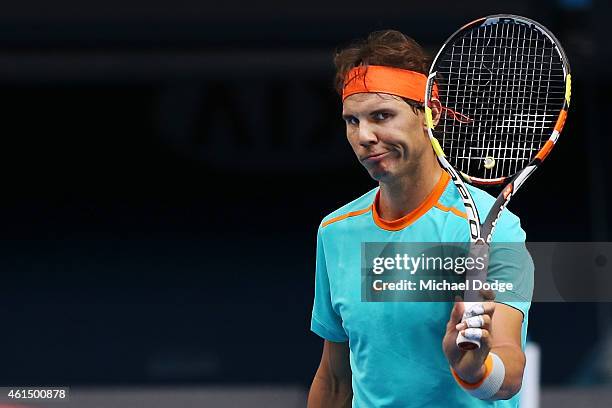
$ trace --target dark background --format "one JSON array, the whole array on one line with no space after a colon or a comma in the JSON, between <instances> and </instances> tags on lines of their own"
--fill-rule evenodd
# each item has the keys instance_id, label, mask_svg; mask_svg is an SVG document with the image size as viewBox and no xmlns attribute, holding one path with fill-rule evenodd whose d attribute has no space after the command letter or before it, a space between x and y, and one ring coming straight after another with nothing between
<instances>
[{"instance_id":1,"label":"dark background","mask_svg":"<svg viewBox=\"0 0 612 408\"><path fill-rule=\"evenodd\" d=\"M220 4L197 1L28 1L4 4L0 22L0 250L1 384L61 384L68 385L256 383L309 384L320 358L322 340L308 331L313 292L315 236L321 217L375 186L353 157L344 135L340 102L332 87L332 50L376 29L393 28L403 31L434 53L454 30L474 18L500 12L518 13L542 22L560 38L572 63L573 90L571 112L559 145L533 181L526 184L509 207L520 216L530 241L604 241L609 239L610 163L605 156L611 145L606 127L612 81L607 73L612 53L607 33L612 7L604 1L393 2L313 1L306 3L224 1ZM599 346L609 319L607 306L592 304L533 304L529 336L542 346L543 384L554 385L602 381L588 362ZM580 318L584 330L567 345L568 318Z\"/></svg>"}]
</instances>

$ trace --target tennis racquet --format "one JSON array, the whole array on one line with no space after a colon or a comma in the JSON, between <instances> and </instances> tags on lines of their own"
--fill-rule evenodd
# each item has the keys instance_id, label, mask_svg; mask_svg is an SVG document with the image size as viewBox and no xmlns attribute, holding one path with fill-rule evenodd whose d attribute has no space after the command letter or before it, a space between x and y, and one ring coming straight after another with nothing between
<instances>
[{"instance_id":1,"label":"tennis racquet","mask_svg":"<svg viewBox=\"0 0 612 408\"><path fill-rule=\"evenodd\" d=\"M496 222L513 195L546 158L556 143L565 123L571 95L571 75L567 58L559 42L550 31L535 21L515 15L492 15L471 22L454 33L444 44L434 59L428 77L425 99L425 111L430 141L441 165L450 175L462 198L469 225L471 253L477 256L488 253ZM469 191L466 187L465 182L476 185L505 185L482 224L477 208ZM431 109L435 82L442 111L438 123L434 126ZM469 340L459 334L457 344L462 350L480 348L480 341ZM483 301L475 291L465 291L466 311L474 302ZM487 265L477 273L477 279L486 281Z\"/></svg>"}]
</instances>

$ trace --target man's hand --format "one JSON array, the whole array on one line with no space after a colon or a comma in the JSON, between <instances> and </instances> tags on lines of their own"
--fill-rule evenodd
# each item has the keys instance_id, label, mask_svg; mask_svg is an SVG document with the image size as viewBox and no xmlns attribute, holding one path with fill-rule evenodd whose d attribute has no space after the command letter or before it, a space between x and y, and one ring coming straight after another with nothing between
<instances>
[{"instance_id":1,"label":"man's hand","mask_svg":"<svg viewBox=\"0 0 612 408\"><path fill-rule=\"evenodd\" d=\"M485 370L484 363L492 346L492 321L496 304L492 301L495 296L488 292L481 292L487 301L472 304L470 310L466 310L461 298L456 298L447 326L443 342L443 349L449 363L459 377L469 383L475 383L484 377ZM467 351L460 350L455 342L460 331L466 338L480 341L480 348Z\"/></svg>"}]
</instances>

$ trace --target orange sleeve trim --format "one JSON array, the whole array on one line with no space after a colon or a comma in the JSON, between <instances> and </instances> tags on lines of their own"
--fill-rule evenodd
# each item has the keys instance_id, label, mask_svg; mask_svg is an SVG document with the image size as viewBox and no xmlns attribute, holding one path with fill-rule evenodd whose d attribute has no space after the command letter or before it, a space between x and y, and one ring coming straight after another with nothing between
<instances>
[{"instance_id":1,"label":"orange sleeve trim","mask_svg":"<svg viewBox=\"0 0 612 408\"><path fill-rule=\"evenodd\" d=\"M448 207L444 205L439 202L437 202L434 206L439 209L446 212L450 212L456 215L465 219L467 219L467 217L466 213L459 210L453 207Z\"/></svg>"},{"instance_id":2,"label":"orange sleeve trim","mask_svg":"<svg viewBox=\"0 0 612 408\"><path fill-rule=\"evenodd\" d=\"M461 379L451 367L451 372L456 381L464 388L470 390L476 389L481 386L491 373L493 366L493 359L489 353L485 361L485 373L482 379L475 383L469 383Z\"/></svg>"},{"instance_id":3,"label":"orange sleeve trim","mask_svg":"<svg viewBox=\"0 0 612 408\"><path fill-rule=\"evenodd\" d=\"M360 215L366 213L370 211L372 206L367 206L369 207L359 210L350 212L333 218L328 220L323 223L322 222L322 227L326 227L326 226L335 222L340 221L347 218Z\"/></svg>"},{"instance_id":4,"label":"orange sleeve trim","mask_svg":"<svg viewBox=\"0 0 612 408\"><path fill-rule=\"evenodd\" d=\"M372 206L372 213L375 223L382 229L393 231L398 231L410 225L432 208L438 201L445 189L450 179L450 177L446 171L442 171L439 180L431 192L421 204L411 212L400 218L395 220L385 220L381 218L378 212L378 209L380 197L380 190L378 191L373 205Z\"/></svg>"}]
</instances>

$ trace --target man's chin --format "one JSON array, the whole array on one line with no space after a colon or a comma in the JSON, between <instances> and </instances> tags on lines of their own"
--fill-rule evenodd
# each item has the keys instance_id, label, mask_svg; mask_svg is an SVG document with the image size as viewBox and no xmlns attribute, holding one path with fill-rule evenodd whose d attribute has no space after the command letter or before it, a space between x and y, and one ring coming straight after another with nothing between
<instances>
[{"instance_id":1,"label":"man's chin","mask_svg":"<svg viewBox=\"0 0 612 408\"><path fill-rule=\"evenodd\" d=\"M385 170L379 169L369 169L368 171L371 178L378 182L384 182L390 178L391 176L390 172Z\"/></svg>"}]
</instances>

